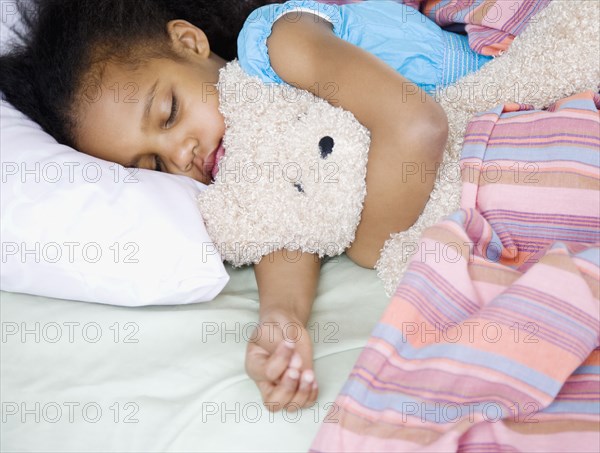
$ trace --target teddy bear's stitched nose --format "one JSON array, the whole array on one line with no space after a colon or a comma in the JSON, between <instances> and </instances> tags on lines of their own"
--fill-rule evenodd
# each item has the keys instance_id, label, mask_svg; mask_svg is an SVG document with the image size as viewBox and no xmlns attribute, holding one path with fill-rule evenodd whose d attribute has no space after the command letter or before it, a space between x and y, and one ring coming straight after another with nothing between
<instances>
[{"instance_id":1,"label":"teddy bear's stitched nose","mask_svg":"<svg viewBox=\"0 0 600 453\"><path fill-rule=\"evenodd\" d=\"M332 153L334 145L334 141L332 137L328 136L327 136L320 138L319 145L320 153L322 158L325 159Z\"/></svg>"}]
</instances>

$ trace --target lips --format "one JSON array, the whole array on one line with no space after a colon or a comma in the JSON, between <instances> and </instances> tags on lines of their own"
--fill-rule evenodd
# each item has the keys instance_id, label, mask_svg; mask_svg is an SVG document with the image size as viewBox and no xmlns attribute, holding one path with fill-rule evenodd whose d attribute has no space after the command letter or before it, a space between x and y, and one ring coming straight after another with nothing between
<instances>
[{"instance_id":1,"label":"lips","mask_svg":"<svg viewBox=\"0 0 600 453\"><path fill-rule=\"evenodd\" d=\"M214 150L203 159L199 154L194 159L194 165L199 169L202 174L206 176L210 176L214 179L218 171L218 167L217 165L219 161L225 153L221 140L219 144L215 150Z\"/></svg>"},{"instance_id":2,"label":"lips","mask_svg":"<svg viewBox=\"0 0 600 453\"><path fill-rule=\"evenodd\" d=\"M215 153L213 153L214 159L213 168L212 166L211 174L213 179L217 177L216 176L219 170L218 165L219 162L224 155L225 154L225 150L221 141Z\"/></svg>"}]
</instances>

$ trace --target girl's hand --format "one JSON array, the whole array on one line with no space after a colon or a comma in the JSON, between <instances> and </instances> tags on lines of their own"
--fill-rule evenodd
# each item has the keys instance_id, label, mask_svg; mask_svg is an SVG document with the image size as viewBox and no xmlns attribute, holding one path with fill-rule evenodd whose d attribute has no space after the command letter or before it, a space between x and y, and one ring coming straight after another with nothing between
<instances>
[{"instance_id":1,"label":"girl's hand","mask_svg":"<svg viewBox=\"0 0 600 453\"><path fill-rule=\"evenodd\" d=\"M262 320L248 344L245 363L246 370L249 376L256 382L266 407L273 412L283 409L294 410L311 405L316 400L318 389L313 369L312 354L312 346L308 332L302 324L290 316L280 315L275 318Z\"/></svg>"}]
</instances>

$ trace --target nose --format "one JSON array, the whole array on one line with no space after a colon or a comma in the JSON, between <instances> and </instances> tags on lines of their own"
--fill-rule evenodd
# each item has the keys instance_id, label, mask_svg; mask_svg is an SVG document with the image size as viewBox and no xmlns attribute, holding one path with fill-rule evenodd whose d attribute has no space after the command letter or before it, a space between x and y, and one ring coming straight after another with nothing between
<instances>
[{"instance_id":1,"label":"nose","mask_svg":"<svg viewBox=\"0 0 600 453\"><path fill-rule=\"evenodd\" d=\"M169 159L179 172L189 172L193 166L193 160L198 149L198 141L190 136L177 142L171 149Z\"/></svg>"}]
</instances>

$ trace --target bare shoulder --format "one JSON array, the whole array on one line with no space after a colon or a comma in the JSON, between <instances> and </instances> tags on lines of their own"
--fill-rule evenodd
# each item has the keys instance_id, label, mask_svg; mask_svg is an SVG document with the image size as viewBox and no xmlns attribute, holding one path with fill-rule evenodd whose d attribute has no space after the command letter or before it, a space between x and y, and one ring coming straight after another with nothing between
<instances>
[{"instance_id":1,"label":"bare shoulder","mask_svg":"<svg viewBox=\"0 0 600 453\"><path fill-rule=\"evenodd\" d=\"M286 13L276 20L272 28L272 32L271 37L281 34L294 33L300 33L302 36L305 32L320 33L324 35L332 35L333 25L328 21L320 16L307 11L294 11L296 12ZM310 38L310 36L303 35L304 38Z\"/></svg>"},{"instance_id":2,"label":"bare shoulder","mask_svg":"<svg viewBox=\"0 0 600 453\"><path fill-rule=\"evenodd\" d=\"M285 14L274 23L271 34L267 41L269 56L273 68L284 81L304 89L305 83L308 87L316 76L314 70L318 63L318 50L334 37L333 26L329 22L319 16L305 11Z\"/></svg>"}]
</instances>

